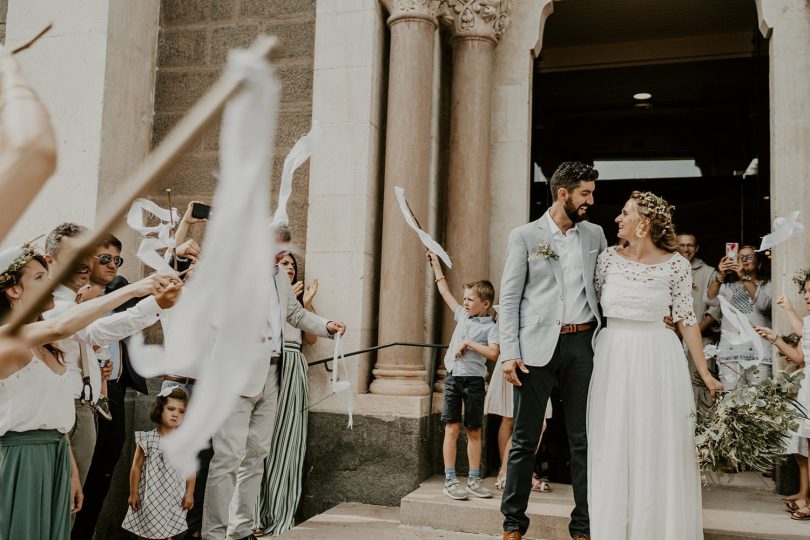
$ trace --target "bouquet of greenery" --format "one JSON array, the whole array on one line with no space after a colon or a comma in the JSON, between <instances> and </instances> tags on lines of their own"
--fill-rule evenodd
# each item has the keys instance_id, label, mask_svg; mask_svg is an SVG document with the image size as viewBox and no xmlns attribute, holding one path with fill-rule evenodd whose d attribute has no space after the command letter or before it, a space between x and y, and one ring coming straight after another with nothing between
<instances>
[{"instance_id":1,"label":"bouquet of greenery","mask_svg":"<svg viewBox=\"0 0 810 540\"><path fill-rule=\"evenodd\" d=\"M783 457L791 435L798 429L798 420L807 416L798 403L788 396L797 392L805 374L801 373L785 374L782 379L770 378L754 386L739 387L718 397L710 409L698 418L696 432L697 455L701 471L736 472L746 470L765 472L771 470ZM746 372L756 372L757 367L748 368Z\"/></svg>"}]
</instances>

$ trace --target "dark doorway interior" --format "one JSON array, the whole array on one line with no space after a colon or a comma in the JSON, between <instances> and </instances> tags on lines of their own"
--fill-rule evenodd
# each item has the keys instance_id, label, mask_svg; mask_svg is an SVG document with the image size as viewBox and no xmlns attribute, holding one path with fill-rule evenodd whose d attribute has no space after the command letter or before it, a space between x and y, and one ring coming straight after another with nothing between
<instances>
[{"instance_id":1,"label":"dark doorway interior","mask_svg":"<svg viewBox=\"0 0 810 540\"><path fill-rule=\"evenodd\" d=\"M650 190L664 197L676 207L676 224L679 229L692 231L699 236L703 256L712 264L721 258L725 242L756 243L769 229L768 124L767 57L698 61L687 63L543 73L542 67L536 75L533 146L535 162L546 179L561 161L572 159L584 161L617 160L693 159L703 176L692 178L641 178L602 180L598 184L591 220L604 227L609 243L615 240L616 227L612 222L633 189ZM551 200L546 182L536 182L532 182L532 220L542 215ZM642 90L654 96L640 107L632 95ZM759 160L758 175L742 177L754 157Z\"/></svg>"}]
</instances>

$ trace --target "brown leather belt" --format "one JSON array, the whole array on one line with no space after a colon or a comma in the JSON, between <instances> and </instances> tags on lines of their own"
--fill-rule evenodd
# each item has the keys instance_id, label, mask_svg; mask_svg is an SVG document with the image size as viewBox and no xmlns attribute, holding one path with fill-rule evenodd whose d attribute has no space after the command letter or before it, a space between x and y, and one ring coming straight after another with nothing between
<instances>
[{"instance_id":1,"label":"brown leather belt","mask_svg":"<svg viewBox=\"0 0 810 540\"><path fill-rule=\"evenodd\" d=\"M560 330L560 334L571 334L585 332L593 329L597 326L595 322L590 322L582 324L570 324L561 326Z\"/></svg>"},{"instance_id":2,"label":"brown leather belt","mask_svg":"<svg viewBox=\"0 0 810 540\"><path fill-rule=\"evenodd\" d=\"M180 383L186 385L196 385L196 379L188 377L182 377L171 375L164 375L163 380L167 381Z\"/></svg>"}]
</instances>

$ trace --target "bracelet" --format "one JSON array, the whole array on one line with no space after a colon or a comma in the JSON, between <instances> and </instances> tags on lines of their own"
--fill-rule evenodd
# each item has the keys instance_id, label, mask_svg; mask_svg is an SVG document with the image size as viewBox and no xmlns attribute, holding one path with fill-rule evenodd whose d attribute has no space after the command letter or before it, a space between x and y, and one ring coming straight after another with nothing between
<instances>
[{"instance_id":1,"label":"bracelet","mask_svg":"<svg viewBox=\"0 0 810 540\"><path fill-rule=\"evenodd\" d=\"M718 273L716 273L715 276L715 282L716 280L719 284L723 284L725 282L719 278L720 274Z\"/></svg>"},{"instance_id":2,"label":"bracelet","mask_svg":"<svg viewBox=\"0 0 810 540\"><path fill-rule=\"evenodd\" d=\"M445 279L445 276L439 276L441 277L437 277L435 280L436 283L440 282L440 281Z\"/></svg>"}]
</instances>

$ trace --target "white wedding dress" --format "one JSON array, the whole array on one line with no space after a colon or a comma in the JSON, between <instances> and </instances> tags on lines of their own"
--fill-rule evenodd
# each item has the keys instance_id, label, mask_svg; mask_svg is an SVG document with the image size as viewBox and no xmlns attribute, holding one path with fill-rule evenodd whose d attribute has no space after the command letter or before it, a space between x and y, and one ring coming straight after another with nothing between
<instances>
[{"instance_id":1,"label":"white wedding dress","mask_svg":"<svg viewBox=\"0 0 810 540\"><path fill-rule=\"evenodd\" d=\"M663 318L668 315L691 325L696 324L693 308L691 266L684 258L676 254L663 264L647 265L626 260L612 247L600 254L597 264L595 283L607 324L597 337L594 356L594 368L589 391L587 417L588 454L588 498L592 540L686 540L703 539L701 489L695 446L694 400L687 361L679 338L663 324Z\"/></svg>"}]
</instances>

